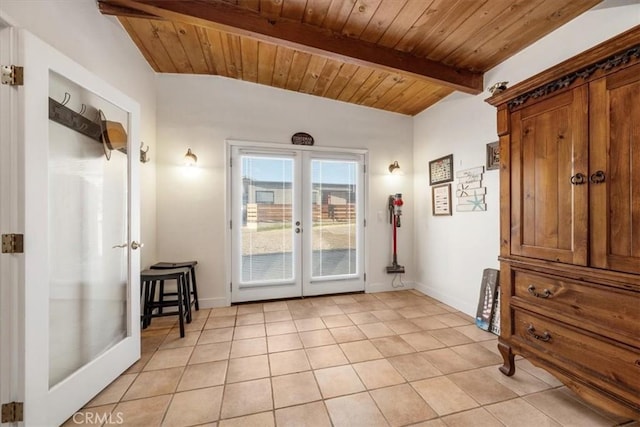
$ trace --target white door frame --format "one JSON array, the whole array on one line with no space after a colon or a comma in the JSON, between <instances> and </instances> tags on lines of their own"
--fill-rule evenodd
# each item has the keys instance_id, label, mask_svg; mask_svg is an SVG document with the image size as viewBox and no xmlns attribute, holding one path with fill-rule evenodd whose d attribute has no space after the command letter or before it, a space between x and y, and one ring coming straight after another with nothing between
<instances>
[{"instance_id":1,"label":"white door frame","mask_svg":"<svg viewBox=\"0 0 640 427\"><path fill-rule=\"evenodd\" d=\"M32 195L41 193L38 186L47 185L47 171L29 169L30 161L46 165L48 154L48 101L49 69L84 87L128 112L129 153L138 153L140 110L136 102L24 30L11 28L16 55L12 62L17 65L25 65L25 86L10 89L12 102L10 139L2 141L2 150L7 150L15 167L6 176L3 162L2 181L9 180L12 204L2 202L2 218L8 217L10 229L1 233L24 233L25 253L15 255L1 254L3 259L1 275L3 296L1 340L3 387L3 403L10 400L25 402L24 410L25 425L59 425L135 361L140 355L139 301L139 252L133 252L129 246L127 337L122 341L53 387L49 388L48 354L49 350L48 329L48 265L36 262L47 258L48 248L47 226L43 226L42 215L47 212L47 201ZM129 239L139 241L139 197L137 156L129 155L128 178ZM10 325L5 324L5 309L10 304ZM20 126L27 111L31 120L28 126ZM39 67L28 67L30 63L44 64ZM38 141L39 145L28 143L23 141ZM5 382L10 384L5 393ZM3 299L8 293L10 301ZM11 348L4 347L8 341Z\"/></svg>"},{"instance_id":2,"label":"white door frame","mask_svg":"<svg viewBox=\"0 0 640 427\"><path fill-rule=\"evenodd\" d=\"M365 170L363 182L363 221L366 223L368 215L368 173L366 173L366 169L368 162L368 150L352 148L317 146L309 147L307 146L265 142L244 140L227 139L225 148L226 170L225 177L226 181L225 212L225 262L226 266L225 271L225 280L226 306L231 305L232 261L232 231L230 226L232 218L232 170L231 166L232 148L236 147L259 150L262 149L267 150L272 149L283 150L292 149L304 151L309 151L333 153L356 154L362 155L364 159ZM368 270L369 251L365 250L364 256L363 267L365 277ZM364 225L363 232L363 250L368 238L368 228ZM367 291L367 283L365 278L364 290Z\"/></svg>"}]
</instances>

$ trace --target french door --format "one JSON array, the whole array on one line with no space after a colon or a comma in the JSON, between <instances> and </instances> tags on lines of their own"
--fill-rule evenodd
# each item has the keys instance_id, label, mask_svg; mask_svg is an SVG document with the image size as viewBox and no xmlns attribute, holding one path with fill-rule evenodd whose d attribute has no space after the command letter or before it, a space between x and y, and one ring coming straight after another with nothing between
<instances>
[{"instance_id":1,"label":"french door","mask_svg":"<svg viewBox=\"0 0 640 427\"><path fill-rule=\"evenodd\" d=\"M231 302L239 302L358 291L364 290L364 154L295 149L260 148L245 146L231 146L231 201L232 271Z\"/></svg>"},{"instance_id":2,"label":"french door","mask_svg":"<svg viewBox=\"0 0 640 427\"><path fill-rule=\"evenodd\" d=\"M24 250L0 254L1 302L0 342L2 385L2 402L15 401L24 403L24 426L60 425L140 357L139 303L139 245L139 218L138 167L136 150L138 146L139 106L132 100L26 31L13 28L0 29L0 58L3 64L12 63L24 67L24 85L17 86L2 85L0 101L0 166L0 224L3 233L24 235ZM102 132L99 112L126 132L128 151L110 151L97 140ZM50 120L53 110L69 118L64 126L57 120Z\"/></svg>"}]
</instances>

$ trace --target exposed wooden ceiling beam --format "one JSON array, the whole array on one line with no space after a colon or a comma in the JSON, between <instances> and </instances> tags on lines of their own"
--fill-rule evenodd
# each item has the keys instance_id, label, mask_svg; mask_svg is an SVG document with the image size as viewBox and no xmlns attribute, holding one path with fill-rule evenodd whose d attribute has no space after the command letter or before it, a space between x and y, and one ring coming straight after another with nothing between
<instances>
[{"instance_id":1,"label":"exposed wooden ceiling beam","mask_svg":"<svg viewBox=\"0 0 640 427\"><path fill-rule=\"evenodd\" d=\"M285 19L271 20L252 10L241 8L221 0L196 1L172 0L100 0L100 9L106 14L118 14L116 9L108 9L107 6L123 7L132 16L133 11L142 12L148 18L152 16L254 38L269 43L281 45L301 51L371 68L406 74L471 94L480 94L483 90L483 73L462 69L457 69L441 63L338 34L323 28Z\"/></svg>"},{"instance_id":2,"label":"exposed wooden ceiling beam","mask_svg":"<svg viewBox=\"0 0 640 427\"><path fill-rule=\"evenodd\" d=\"M98 7L101 13L105 15L110 15L124 17L128 17L150 19L154 19L165 20L163 18L153 15L134 9L106 2L102 0L98 0Z\"/></svg>"}]
</instances>

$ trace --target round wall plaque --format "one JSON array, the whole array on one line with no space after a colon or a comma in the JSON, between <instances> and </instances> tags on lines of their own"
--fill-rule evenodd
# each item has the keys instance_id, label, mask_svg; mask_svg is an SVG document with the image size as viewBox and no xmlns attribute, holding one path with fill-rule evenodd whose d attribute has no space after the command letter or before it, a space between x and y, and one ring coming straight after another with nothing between
<instances>
[{"instance_id":1,"label":"round wall plaque","mask_svg":"<svg viewBox=\"0 0 640 427\"><path fill-rule=\"evenodd\" d=\"M292 143L292 144L297 145L305 145L310 146L314 145L314 141L313 137L309 134L304 132L297 132L291 137Z\"/></svg>"}]
</instances>

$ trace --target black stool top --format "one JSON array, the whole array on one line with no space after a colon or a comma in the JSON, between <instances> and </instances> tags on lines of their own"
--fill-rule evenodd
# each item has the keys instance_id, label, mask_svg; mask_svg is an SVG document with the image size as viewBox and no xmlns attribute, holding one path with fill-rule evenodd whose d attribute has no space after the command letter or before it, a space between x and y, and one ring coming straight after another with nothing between
<instances>
[{"instance_id":1,"label":"black stool top","mask_svg":"<svg viewBox=\"0 0 640 427\"><path fill-rule=\"evenodd\" d=\"M166 269L177 268L192 267L196 265L197 265L197 261L184 261L182 262L159 262L155 264L150 267L152 269Z\"/></svg>"},{"instance_id":2,"label":"black stool top","mask_svg":"<svg viewBox=\"0 0 640 427\"><path fill-rule=\"evenodd\" d=\"M190 272L189 268L174 268L170 269L151 269L143 270L140 274L142 280L159 280L171 278L174 278L181 275L187 274Z\"/></svg>"}]
</instances>

